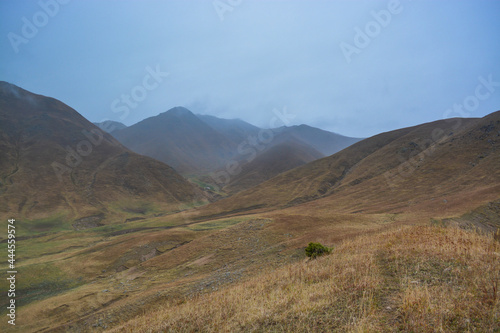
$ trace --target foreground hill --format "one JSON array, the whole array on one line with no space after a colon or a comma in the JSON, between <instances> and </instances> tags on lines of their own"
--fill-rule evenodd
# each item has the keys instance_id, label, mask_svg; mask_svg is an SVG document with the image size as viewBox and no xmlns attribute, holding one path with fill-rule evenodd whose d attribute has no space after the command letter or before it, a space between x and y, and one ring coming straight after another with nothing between
<instances>
[{"instance_id":1,"label":"foreground hill","mask_svg":"<svg viewBox=\"0 0 500 333\"><path fill-rule=\"evenodd\" d=\"M177 210L179 206L201 199L200 193L170 167L151 158L138 155L125 148L110 135L100 130L70 107L57 100L34 94L5 82L0 82L0 215L23 220L42 220L32 225L33 231L43 231L61 227L62 221L75 221L74 228L96 227L108 219L124 219L129 216L140 215L162 210Z\"/></svg>"},{"instance_id":2,"label":"foreground hill","mask_svg":"<svg viewBox=\"0 0 500 333\"><path fill-rule=\"evenodd\" d=\"M182 174L204 173L222 166L225 161L231 159L234 154L236 144L202 121L190 111L182 107L176 107L156 116L148 118L127 128L113 132L113 136L125 146L138 153L151 157L168 164Z\"/></svg>"},{"instance_id":3,"label":"foreground hill","mask_svg":"<svg viewBox=\"0 0 500 333\"><path fill-rule=\"evenodd\" d=\"M246 332L250 331L263 332L391 332L395 331L414 332L456 332L460 331L495 332L500 329L500 301L498 297L497 282L500 278L499 243L489 237L458 229L423 226L419 227L408 227L345 241L335 248L332 254L312 261L305 261L283 267L273 272L268 272L244 282L213 293L203 294L184 301L171 301L110 331L115 332Z\"/></svg>"},{"instance_id":4,"label":"foreground hill","mask_svg":"<svg viewBox=\"0 0 500 333\"><path fill-rule=\"evenodd\" d=\"M354 212L352 203L356 203L358 210L366 209L381 210L407 206L409 201L416 203L430 202L435 209L439 202L448 203L447 207L475 201L479 204L496 199L500 194L500 155L498 151L500 143L500 112L496 112L480 119L448 119L380 134L357 143L331 156L310 163L279 175L257 186L220 201L203 210L202 214L233 212L258 208L286 207L317 199L324 198L335 204L338 210L342 205ZM487 198L471 194L479 189L489 193ZM455 196L457 201L449 202ZM472 198L465 199L467 195Z\"/></svg>"}]
</instances>

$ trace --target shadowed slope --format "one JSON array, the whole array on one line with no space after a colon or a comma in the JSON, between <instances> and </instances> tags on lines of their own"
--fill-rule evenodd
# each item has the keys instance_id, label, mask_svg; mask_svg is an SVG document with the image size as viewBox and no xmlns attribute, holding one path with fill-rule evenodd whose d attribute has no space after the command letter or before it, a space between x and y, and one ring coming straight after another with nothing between
<instances>
[{"instance_id":1,"label":"shadowed slope","mask_svg":"<svg viewBox=\"0 0 500 333\"><path fill-rule=\"evenodd\" d=\"M256 136L261 129L246 122L239 119L223 119L216 117L208 115L197 115L197 117L218 132L222 134L236 145L238 145L247 139L247 137L251 135Z\"/></svg>"},{"instance_id":2,"label":"shadowed slope","mask_svg":"<svg viewBox=\"0 0 500 333\"><path fill-rule=\"evenodd\" d=\"M297 125L299 126L281 127L274 130L282 136L297 139L312 147L326 156L328 156L340 151L345 148L363 139L343 136L338 134L326 131L306 125Z\"/></svg>"},{"instance_id":3,"label":"shadowed slope","mask_svg":"<svg viewBox=\"0 0 500 333\"><path fill-rule=\"evenodd\" d=\"M136 152L156 159L170 165L179 172L184 174L203 173L221 166L223 162L232 157L235 146L236 145L202 121L190 111L182 107L176 107L157 116L148 118L127 128L113 132L113 136L127 147Z\"/></svg>"},{"instance_id":4,"label":"shadowed slope","mask_svg":"<svg viewBox=\"0 0 500 333\"><path fill-rule=\"evenodd\" d=\"M277 144L260 154L251 162L243 165L240 173L233 177L229 183L223 189L229 193L235 193L248 188L255 186L284 172L318 159L325 156L313 148L304 144L288 141Z\"/></svg>"}]
</instances>

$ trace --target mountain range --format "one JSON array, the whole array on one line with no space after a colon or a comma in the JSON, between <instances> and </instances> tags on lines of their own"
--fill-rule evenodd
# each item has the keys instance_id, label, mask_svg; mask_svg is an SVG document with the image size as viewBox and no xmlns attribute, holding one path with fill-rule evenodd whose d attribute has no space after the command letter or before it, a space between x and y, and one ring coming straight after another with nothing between
<instances>
[{"instance_id":1,"label":"mountain range","mask_svg":"<svg viewBox=\"0 0 500 333\"><path fill-rule=\"evenodd\" d=\"M88 121L73 109L58 100L34 94L5 82L0 82L0 195L0 211L4 214L14 214L26 220L34 220L55 217L93 226L100 225L103 220L161 210L178 210L179 205L205 199L205 194L165 164L151 158L139 155L122 146L117 140ZM49 229L51 223L46 222ZM44 228L37 224L36 228Z\"/></svg>"},{"instance_id":2,"label":"mountain range","mask_svg":"<svg viewBox=\"0 0 500 333\"><path fill-rule=\"evenodd\" d=\"M112 131L112 135L125 146L137 153L154 158L171 166L184 176L201 180L206 184L220 188L225 192L230 193L254 186L283 172L300 165L336 152L360 140L325 131L305 125L265 129L254 126L238 119L223 119L208 115L196 115L184 107L176 107L156 116L150 117L132 126ZM258 169L259 176L249 176L251 168L254 175Z\"/></svg>"},{"instance_id":3,"label":"mountain range","mask_svg":"<svg viewBox=\"0 0 500 333\"><path fill-rule=\"evenodd\" d=\"M485 198L477 193L490 193L495 197L500 189L500 111L481 118L458 118L442 120L380 134L356 143L349 147L331 156L322 158L280 174L270 180L220 201L205 209L217 211L242 211L255 208L267 209L291 206L324 198L322 202L333 202L337 208L344 207L349 211L392 211L397 212L404 207L413 206L425 209L438 206L445 210L482 202Z\"/></svg>"},{"instance_id":4,"label":"mountain range","mask_svg":"<svg viewBox=\"0 0 500 333\"><path fill-rule=\"evenodd\" d=\"M337 331L386 331L432 331L439 326L445 331L497 331L499 303L494 282L500 278L498 257L500 232L500 110L481 118L450 118L386 132L364 139L349 138L304 125L263 129L245 122L195 114L180 106L128 127L112 122L93 124L69 106L51 97L41 96L5 82L0 82L0 219L15 219L16 261L20 274L16 282L18 327L0 327L8 333L21 326L23 332L152 331ZM310 242L327 245L330 256L308 260L304 250ZM0 239L6 251L9 238L6 227ZM8 298L0 298L0 307L7 310ZM0 282L1 290L8 290L10 281ZM9 270L6 260L0 269Z\"/></svg>"}]
</instances>

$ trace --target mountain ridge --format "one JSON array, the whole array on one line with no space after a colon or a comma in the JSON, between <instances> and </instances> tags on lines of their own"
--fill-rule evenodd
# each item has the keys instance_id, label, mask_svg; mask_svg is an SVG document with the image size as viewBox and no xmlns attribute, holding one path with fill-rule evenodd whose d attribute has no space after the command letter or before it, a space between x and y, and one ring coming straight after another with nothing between
<instances>
[{"instance_id":1,"label":"mountain ridge","mask_svg":"<svg viewBox=\"0 0 500 333\"><path fill-rule=\"evenodd\" d=\"M387 203L395 197L397 203L410 194L409 190L414 184L419 189L418 193L423 193L424 188L431 189L435 186L434 181L447 182L446 175L454 172L450 165L456 165L457 170L465 170L474 166L465 163L466 159L486 161L486 158L478 158L474 152L486 148L491 145L495 150L500 141L495 137L490 143L483 140L465 140L462 136L469 137L473 131L494 136L500 128L500 112L495 112L483 118L458 118L442 120L383 133L361 141L333 155L309 163L283 173L256 186L238 193L200 210L202 214L210 214L209 211L240 211L251 210L255 207L272 209L297 205L333 195L337 198L341 198L341 193L349 193L361 201L373 196L369 188L380 194L380 201ZM498 183L499 171L490 166L482 171L492 180L489 185ZM451 157L445 148L459 145L456 155ZM497 155L488 154L488 160L498 159ZM480 129L494 127L487 133L483 133ZM429 170L422 174L422 170L426 170L431 166L435 169L434 173ZM423 177L419 182L416 178L416 173ZM438 158L447 162L432 162ZM360 184L369 182L371 186L361 186ZM358 188L362 190L363 195L355 192ZM452 161L460 156L460 163ZM487 187L489 182L482 182ZM398 193L404 194L399 199ZM441 189L438 193L446 192ZM494 125L486 123L491 121Z\"/></svg>"},{"instance_id":2,"label":"mountain ridge","mask_svg":"<svg viewBox=\"0 0 500 333\"><path fill-rule=\"evenodd\" d=\"M123 144L138 153L149 156L170 165L179 172L184 174L204 172L211 168L216 168L221 166L220 160L228 159L232 157L233 144L223 136L198 118L190 111L182 107L176 107L153 117L147 118L135 124L124 129L115 131L113 135Z\"/></svg>"},{"instance_id":3,"label":"mountain ridge","mask_svg":"<svg viewBox=\"0 0 500 333\"><path fill-rule=\"evenodd\" d=\"M124 129L114 131L113 135L123 144L135 152L152 157L170 165L185 176L196 175L204 175L222 170L230 163L234 162L242 164L246 158L244 153L250 149L258 153L283 141L299 141L304 145L309 145L311 150L330 153L346 147L360 139L347 137L308 126L294 126L289 128L263 129L257 127L239 119L224 119L208 115L196 115L186 108L178 106L161 113L156 116L150 117ZM261 135L270 131L274 134L268 143L267 136L262 145Z\"/></svg>"}]
</instances>

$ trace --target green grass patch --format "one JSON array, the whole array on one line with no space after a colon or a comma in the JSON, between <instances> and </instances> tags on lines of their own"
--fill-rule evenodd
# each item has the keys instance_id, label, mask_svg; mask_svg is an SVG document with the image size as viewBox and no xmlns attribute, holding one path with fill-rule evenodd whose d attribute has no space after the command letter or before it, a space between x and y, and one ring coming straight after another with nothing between
<instances>
[{"instance_id":1,"label":"green grass patch","mask_svg":"<svg viewBox=\"0 0 500 333\"><path fill-rule=\"evenodd\" d=\"M192 183L196 185L201 189L205 191L206 190L208 190L220 195L224 194L217 185L210 183L206 182L198 177L196 176L188 176L188 180ZM207 178L208 178L208 176L202 176L200 177Z\"/></svg>"},{"instance_id":2,"label":"green grass patch","mask_svg":"<svg viewBox=\"0 0 500 333\"><path fill-rule=\"evenodd\" d=\"M204 222L192 225L186 228L193 231L202 231L211 230L222 229L236 224L242 222L246 220L248 220L248 218L244 219L227 219Z\"/></svg>"},{"instance_id":3,"label":"green grass patch","mask_svg":"<svg viewBox=\"0 0 500 333\"><path fill-rule=\"evenodd\" d=\"M57 214L52 216L40 219L28 220L19 219L15 221L16 231L16 237L25 236L31 236L36 234L45 233L50 233L68 230L72 230L71 221L70 223L65 214Z\"/></svg>"},{"instance_id":4,"label":"green grass patch","mask_svg":"<svg viewBox=\"0 0 500 333\"><path fill-rule=\"evenodd\" d=\"M431 226L440 227L446 227L447 225L446 221L442 219L437 219L431 218L430 220L430 224Z\"/></svg>"},{"instance_id":5,"label":"green grass patch","mask_svg":"<svg viewBox=\"0 0 500 333\"><path fill-rule=\"evenodd\" d=\"M142 216L156 213L163 212L163 209L151 202L139 201L124 200L124 201L115 202L110 204L109 207L110 209L120 213L120 216L122 213L124 217L129 217Z\"/></svg>"},{"instance_id":6,"label":"green grass patch","mask_svg":"<svg viewBox=\"0 0 500 333\"><path fill-rule=\"evenodd\" d=\"M21 260L31 258L39 258L43 256L69 251L82 248L98 239L96 236L87 234L87 235L76 232L62 232L55 235L53 234L41 237L16 241L16 256L18 260Z\"/></svg>"},{"instance_id":7,"label":"green grass patch","mask_svg":"<svg viewBox=\"0 0 500 333\"><path fill-rule=\"evenodd\" d=\"M73 278L68 276L58 267L51 263L42 263L18 267L16 277L16 304L23 306L28 304L33 301L44 299L84 284L83 277ZM1 313L5 313L8 298L2 298L0 301ZM0 290L8 290L8 280L0 280Z\"/></svg>"},{"instance_id":8,"label":"green grass patch","mask_svg":"<svg viewBox=\"0 0 500 333\"><path fill-rule=\"evenodd\" d=\"M210 190L215 191L217 190L216 186L213 185L205 182L197 178L193 177L194 178L189 178L189 182L190 181L198 186L202 189L204 190L206 189Z\"/></svg>"},{"instance_id":9,"label":"green grass patch","mask_svg":"<svg viewBox=\"0 0 500 333\"><path fill-rule=\"evenodd\" d=\"M185 210L194 208L202 206L206 204L206 202L202 201L194 201L190 203L184 203L179 205L179 211L183 211Z\"/></svg>"}]
</instances>

